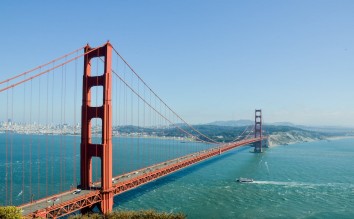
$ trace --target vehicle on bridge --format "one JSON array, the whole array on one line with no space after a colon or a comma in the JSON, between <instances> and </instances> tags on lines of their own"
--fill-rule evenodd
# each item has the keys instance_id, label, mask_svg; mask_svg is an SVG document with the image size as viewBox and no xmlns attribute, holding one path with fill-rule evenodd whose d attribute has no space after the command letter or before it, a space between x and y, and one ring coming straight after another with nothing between
<instances>
[{"instance_id":1,"label":"vehicle on bridge","mask_svg":"<svg viewBox=\"0 0 354 219\"><path fill-rule=\"evenodd\" d=\"M81 189L77 189L71 194L75 194L73 195L78 194L81 192Z\"/></svg>"}]
</instances>

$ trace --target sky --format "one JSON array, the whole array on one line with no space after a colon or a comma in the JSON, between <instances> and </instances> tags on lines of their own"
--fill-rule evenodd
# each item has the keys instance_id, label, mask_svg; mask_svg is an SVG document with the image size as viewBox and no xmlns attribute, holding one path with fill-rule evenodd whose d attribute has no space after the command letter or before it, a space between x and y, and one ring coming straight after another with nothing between
<instances>
[{"instance_id":1,"label":"sky","mask_svg":"<svg viewBox=\"0 0 354 219\"><path fill-rule=\"evenodd\" d=\"M343 126L354 127L354 44L354 1L302 0L252 0L248 1L228 0L206 0L88 1L28 1L6 0L1 2L0 12L1 44L0 81L27 70L87 44L98 46L109 40L142 77L166 103L187 121L193 124L205 123L220 120L253 119L255 109L262 108L264 122L291 122L296 124L330 126Z\"/></svg>"}]
</instances>

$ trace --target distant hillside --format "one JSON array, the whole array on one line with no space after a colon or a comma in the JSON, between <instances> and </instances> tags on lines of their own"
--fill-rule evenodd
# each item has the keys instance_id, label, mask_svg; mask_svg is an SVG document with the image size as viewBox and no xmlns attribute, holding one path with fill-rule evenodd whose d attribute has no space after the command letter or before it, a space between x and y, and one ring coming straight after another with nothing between
<instances>
[{"instance_id":1,"label":"distant hillside","mask_svg":"<svg viewBox=\"0 0 354 219\"><path fill-rule=\"evenodd\" d=\"M269 136L269 146L284 145L306 142L316 141L328 139L334 137L341 137L354 136L354 132L350 129L343 129L334 131L330 131L330 129L319 129L317 130L306 127L301 129L300 126L282 126L264 125L265 135Z\"/></svg>"},{"instance_id":2,"label":"distant hillside","mask_svg":"<svg viewBox=\"0 0 354 219\"><path fill-rule=\"evenodd\" d=\"M206 125L224 126L229 126L238 127L252 125L254 124L254 121L250 120L230 120L228 121L217 121L205 124ZM276 122L274 123L266 123L267 125L282 126L287 126L296 127L298 126L294 124L289 122Z\"/></svg>"},{"instance_id":3,"label":"distant hillside","mask_svg":"<svg viewBox=\"0 0 354 219\"><path fill-rule=\"evenodd\" d=\"M288 122L273 122L275 123L271 123L268 125L281 126L287 126L296 127L296 125L292 123Z\"/></svg>"},{"instance_id":4,"label":"distant hillside","mask_svg":"<svg viewBox=\"0 0 354 219\"><path fill-rule=\"evenodd\" d=\"M251 125L255 122L254 121L248 120L232 120L230 121L217 121L206 124L206 125L223 126L227 126L238 127Z\"/></svg>"},{"instance_id":5,"label":"distant hillside","mask_svg":"<svg viewBox=\"0 0 354 219\"><path fill-rule=\"evenodd\" d=\"M254 121L250 120L230 120L228 121L217 121L205 124L206 125L224 126L229 126L238 127L252 125L254 124ZM294 124L289 122L276 122L274 123L266 123L267 125L282 126L287 126L296 127L298 126Z\"/></svg>"},{"instance_id":6,"label":"distant hillside","mask_svg":"<svg viewBox=\"0 0 354 219\"><path fill-rule=\"evenodd\" d=\"M333 126L312 126L300 125L294 124L290 122L275 122L273 123L264 123L264 125L274 126L289 127L299 128L303 130L320 132L331 133L337 133L338 135L342 135L343 133L354 132L354 128L349 127ZM217 121L205 124L206 125L224 126L239 127L251 125L255 124L254 123L254 121L250 120L231 120L229 121Z\"/></svg>"},{"instance_id":7,"label":"distant hillside","mask_svg":"<svg viewBox=\"0 0 354 219\"><path fill-rule=\"evenodd\" d=\"M326 139L331 137L354 135L352 132L335 132L335 133L306 130L297 127L274 125L263 125L263 134L269 136L270 144L271 146L276 145L288 144ZM169 137L191 138L185 132L192 133L192 134L203 140L208 141L206 138L197 132L186 126L180 125L178 128L174 127L152 128L147 128L132 126L128 126L114 127L113 130L116 135L129 136L147 136ZM201 133L218 142L232 142L241 135L247 126L230 126L208 125L194 125L193 127ZM180 130L180 128L186 131L186 132ZM252 136L253 132L249 135Z\"/></svg>"}]
</instances>

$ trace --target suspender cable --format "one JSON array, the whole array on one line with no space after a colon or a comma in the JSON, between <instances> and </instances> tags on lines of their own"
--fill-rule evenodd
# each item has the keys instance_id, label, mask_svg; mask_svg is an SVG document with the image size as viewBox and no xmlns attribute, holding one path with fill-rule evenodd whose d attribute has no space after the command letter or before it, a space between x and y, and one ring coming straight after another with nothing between
<instances>
[{"instance_id":1,"label":"suspender cable","mask_svg":"<svg viewBox=\"0 0 354 219\"><path fill-rule=\"evenodd\" d=\"M37 171L37 199L40 198L40 136L38 133L37 140L38 138L37 153L37 162L38 166ZM41 108L40 103L41 105L41 85L40 76L38 79L38 111L37 126L37 130L39 130L40 126Z\"/></svg>"},{"instance_id":2,"label":"suspender cable","mask_svg":"<svg viewBox=\"0 0 354 219\"><path fill-rule=\"evenodd\" d=\"M147 166L146 147L147 142L146 141L146 129L147 131L146 122L146 111L145 104L144 102L142 106L143 110L142 117L143 118L142 125L142 137L144 140L142 146L142 152L141 152L144 158L143 163L142 162L143 167L145 167ZM146 98L145 93L145 87L143 87L144 91L143 89L144 100Z\"/></svg>"},{"instance_id":3,"label":"suspender cable","mask_svg":"<svg viewBox=\"0 0 354 219\"><path fill-rule=\"evenodd\" d=\"M46 127L46 137L45 154L45 165L46 163L45 172L45 180L46 178L45 187L45 193L47 197L48 195L48 153L49 135L49 123L48 125L49 119L49 82L49 74L47 74L46 91Z\"/></svg>"},{"instance_id":4,"label":"suspender cable","mask_svg":"<svg viewBox=\"0 0 354 219\"><path fill-rule=\"evenodd\" d=\"M22 193L22 203L23 205L26 192L25 194L25 136L23 133L22 138ZM26 84L24 84L23 95L23 103L25 107L26 105ZM23 109L23 125L26 126L26 111L24 106Z\"/></svg>"},{"instance_id":5,"label":"suspender cable","mask_svg":"<svg viewBox=\"0 0 354 219\"><path fill-rule=\"evenodd\" d=\"M33 202L32 184L32 135L30 135L30 142L29 149L30 147L29 158L29 185L30 183L29 189L29 193L31 202ZM33 81L31 78L30 93L30 127L29 125L31 132L32 130L32 105L33 101L32 96L33 85Z\"/></svg>"},{"instance_id":6,"label":"suspender cable","mask_svg":"<svg viewBox=\"0 0 354 219\"><path fill-rule=\"evenodd\" d=\"M153 155L152 156L153 149L152 151L153 146L152 148L153 144L153 140L151 136L150 140L149 155L149 165L153 164L152 163ZM151 106L150 108L149 106L149 124L151 128L152 131L153 129L152 113L151 109L152 110ZM152 105L151 95L151 91L149 97L149 104ZM153 132L150 133L153 134Z\"/></svg>"},{"instance_id":7,"label":"suspender cable","mask_svg":"<svg viewBox=\"0 0 354 219\"><path fill-rule=\"evenodd\" d=\"M6 120L7 125L6 132L6 152L5 169L6 169L5 174L5 189L6 194L5 205L8 205L8 171L8 147L9 141L8 136L10 127L9 126L9 91L5 92L7 93L6 109L6 116L7 122Z\"/></svg>"},{"instance_id":8,"label":"suspender cable","mask_svg":"<svg viewBox=\"0 0 354 219\"><path fill-rule=\"evenodd\" d=\"M121 83L119 83L119 89L118 86L118 82L119 82L116 78L116 87L117 91L116 96L116 103L117 121L116 126L118 135L118 139L116 138L117 140L120 139L117 142L116 148L121 148L121 139L122 139L120 135L119 131L121 120L120 115L121 117L121 111L119 107L121 106L121 99L122 99L120 95L121 95ZM116 173L121 173L122 170L118 169L117 169L118 172ZM117 70L118 68L118 57L117 59ZM119 164L118 168L121 166Z\"/></svg>"},{"instance_id":9,"label":"suspender cable","mask_svg":"<svg viewBox=\"0 0 354 219\"><path fill-rule=\"evenodd\" d=\"M52 135L53 136L54 114L54 98L55 82L54 84L55 78L55 69L53 69L52 77L51 92L51 121ZM55 193L54 192L54 136L53 138L52 136L51 146L51 194ZM55 64L56 63L53 63L53 67Z\"/></svg>"},{"instance_id":10,"label":"suspender cable","mask_svg":"<svg viewBox=\"0 0 354 219\"><path fill-rule=\"evenodd\" d=\"M134 140L132 135L130 139L131 141L130 150L131 154L130 152L131 159L130 170L131 172L134 168L133 169L134 163ZM134 123L133 118L134 110L133 112L134 106L133 97L133 93L130 93L130 99L131 103L130 101L131 108L130 112L131 116L130 114L132 128L134 131ZM133 77L131 77L131 84L133 84Z\"/></svg>"},{"instance_id":11,"label":"suspender cable","mask_svg":"<svg viewBox=\"0 0 354 219\"><path fill-rule=\"evenodd\" d=\"M63 89L64 87L63 94L63 129L64 133L63 140L63 188L65 191L66 175L66 152L67 154L66 145L66 140L67 138L65 132L66 134L66 125L67 127L66 120L66 96L67 84L67 80L66 82L67 77L66 73L67 65L64 65L63 68L63 74L64 80ZM65 56L65 60L66 62L66 58Z\"/></svg>"},{"instance_id":12,"label":"suspender cable","mask_svg":"<svg viewBox=\"0 0 354 219\"><path fill-rule=\"evenodd\" d=\"M126 89L126 85L124 88L124 94L125 102L124 106L125 112L125 125L128 125L128 108L127 110L128 106L128 95ZM124 168L124 172L128 172L129 168L129 160ZM125 150L127 154L126 157L128 157L128 155L129 149L127 149ZM126 77L125 70L124 72L124 78ZM128 144L127 146L129 147ZM126 142L128 142L127 140Z\"/></svg>"},{"instance_id":13,"label":"suspender cable","mask_svg":"<svg viewBox=\"0 0 354 219\"><path fill-rule=\"evenodd\" d=\"M157 144L159 143L159 138L158 140L154 142L153 147L153 156L154 162L160 163L156 160L158 159L156 151ZM155 129L159 130L158 129L158 124L157 122L156 113L152 114L154 115L153 120L154 118L154 123ZM156 99L155 97L154 99L154 103L155 109L157 108ZM156 109L155 112L157 112Z\"/></svg>"},{"instance_id":14,"label":"suspender cable","mask_svg":"<svg viewBox=\"0 0 354 219\"><path fill-rule=\"evenodd\" d=\"M76 115L75 108L76 110L77 86L77 60L75 60L75 67L74 84L74 103L73 107L74 119L73 129L74 133L74 138L73 155L73 185L76 186L77 186L76 167L76 142L77 138L76 131L76 125L77 121L76 119ZM78 50L76 55L77 57L78 55Z\"/></svg>"},{"instance_id":15,"label":"suspender cable","mask_svg":"<svg viewBox=\"0 0 354 219\"><path fill-rule=\"evenodd\" d=\"M13 193L13 131L11 134L10 151L10 205L12 205ZM14 122L13 115L13 104L14 100L13 97L14 89L11 89L11 116L12 124L11 123L12 127Z\"/></svg>"},{"instance_id":16,"label":"suspender cable","mask_svg":"<svg viewBox=\"0 0 354 219\"><path fill-rule=\"evenodd\" d=\"M64 83L64 76L63 72L64 70L62 65L61 70L61 84L60 97L61 101L60 112L60 151L60 188L60 192L64 191L63 190L63 95L64 97L63 93L64 87L63 89Z\"/></svg>"},{"instance_id":17,"label":"suspender cable","mask_svg":"<svg viewBox=\"0 0 354 219\"><path fill-rule=\"evenodd\" d=\"M141 168L142 158L140 152L140 108L139 97L137 100L137 106L138 104L137 109L138 114L137 117L138 117L137 122L138 133L137 144L138 163L138 168ZM140 93L139 80L138 82L138 93Z\"/></svg>"}]
</instances>

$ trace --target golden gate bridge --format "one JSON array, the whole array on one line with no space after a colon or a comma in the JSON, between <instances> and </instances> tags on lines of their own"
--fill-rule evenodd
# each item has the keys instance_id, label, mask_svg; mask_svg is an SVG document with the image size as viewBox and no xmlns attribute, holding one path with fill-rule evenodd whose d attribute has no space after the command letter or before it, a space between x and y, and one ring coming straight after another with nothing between
<instances>
[{"instance_id":1,"label":"golden gate bridge","mask_svg":"<svg viewBox=\"0 0 354 219\"><path fill-rule=\"evenodd\" d=\"M3 202L0 205L18 205L25 217L32 218L38 217L57 218L78 211L85 213L96 207L103 213L111 212L115 196L202 161L241 146L254 144L254 153L262 152L262 141L267 138L262 133L262 110L255 110L254 124L247 127L230 143L221 143L214 138L204 134L188 123L160 98L108 41L106 44L92 48L88 44L49 62L0 82L1 119L0 135L4 140L0 144L0 183Z\"/></svg>"}]
</instances>

